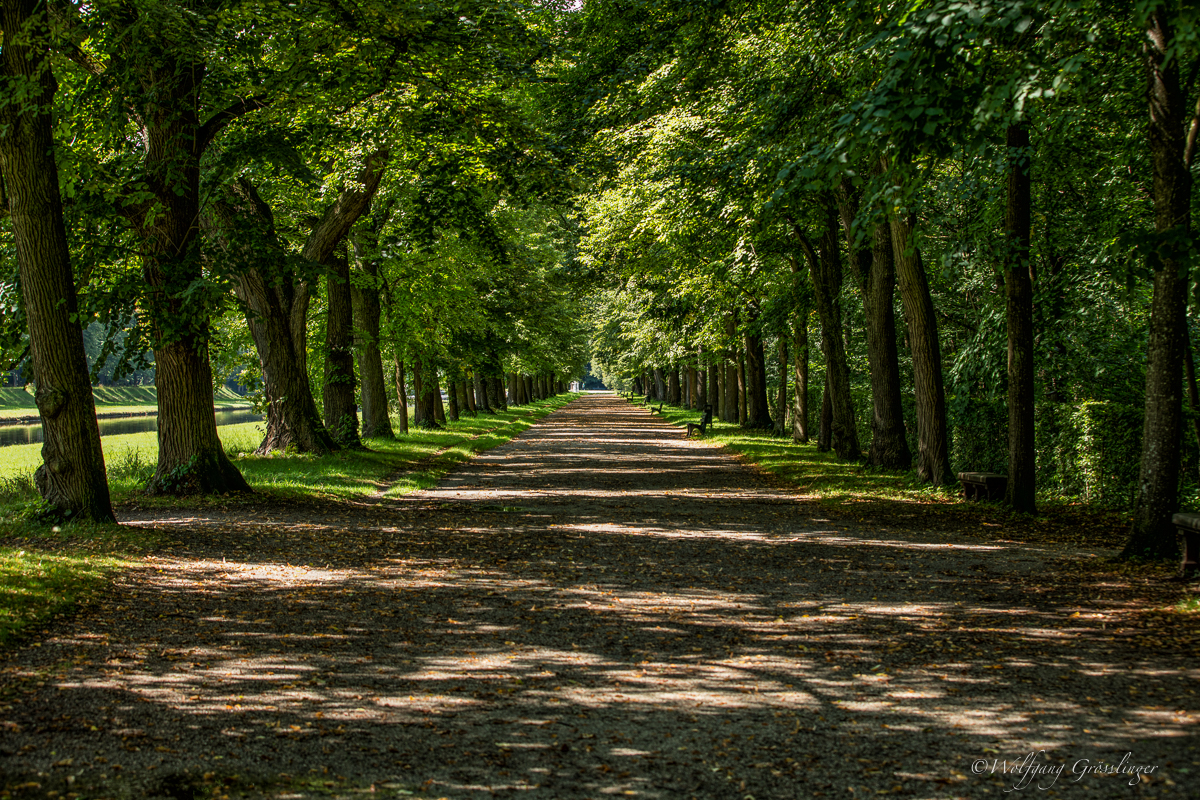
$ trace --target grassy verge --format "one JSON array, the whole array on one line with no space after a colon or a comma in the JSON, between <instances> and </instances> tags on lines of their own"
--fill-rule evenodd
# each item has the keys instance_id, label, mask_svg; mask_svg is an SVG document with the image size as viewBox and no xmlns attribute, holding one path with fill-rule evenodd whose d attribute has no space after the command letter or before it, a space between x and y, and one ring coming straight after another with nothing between
<instances>
[{"instance_id":1,"label":"grassy verge","mask_svg":"<svg viewBox=\"0 0 1200 800\"><path fill-rule=\"evenodd\" d=\"M818 452L814 443L798 444L766 431L744 430L734 423L714 422L706 438L822 504L829 513L884 525L909 526L979 535L1001 535L1016 538L1111 548L1121 547L1127 534L1128 514L1089 508L1066 498L1040 497L1037 517L1015 514L998 502L965 502L956 486L935 488L919 482L913 470L884 470L853 462L839 462L832 452ZM700 422L701 412L664 405L662 417L681 428L688 422Z\"/></svg>"},{"instance_id":2,"label":"grassy verge","mask_svg":"<svg viewBox=\"0 0 1200 800\"><path fill-rule=\"evenodd\" d=\"M255 489L283 496L354 498L383 493L387 496L398 496L433 485L447 470L478 452L503 443L530 427L543 417L574 399L576 395L569 394L491 415L465 416L439 430L410 429L410 433L391 440L375 439L365 441L368 451L345 451L324 456L281 455L255 456L252 445L237 453L235 463Z\"/></svg>"},{"instance_id":3,"label":"grassy verge","mask_svg":"<svg viewBox=\"0 0 1200 800\"><path fill-rule=\"evenodd\" d=\"M468 416L437 431L416 430L392 440L369 440L365 451L346 451L323 456L273 454L265 456L252 455L262 437L262 422L220 427L223 446L257 493L245 502L260 502L278 498L362 498L380 494L397 496L433 485L447 470L476 453L507 441L577 396L565 395L493 415ZM0 448L0 645L21 632L94 597L114 571L125 569L157 542L152 534L115 525L74 524L54 527L27 520L39 500L31 474L41 464L40 444ZM153 472L157 456L157 434L152 432L105 437L103 442L110 487L115 505L193 506L211 501L203 498L144 498L139 491Z\"/></svg>"}]
</instances>

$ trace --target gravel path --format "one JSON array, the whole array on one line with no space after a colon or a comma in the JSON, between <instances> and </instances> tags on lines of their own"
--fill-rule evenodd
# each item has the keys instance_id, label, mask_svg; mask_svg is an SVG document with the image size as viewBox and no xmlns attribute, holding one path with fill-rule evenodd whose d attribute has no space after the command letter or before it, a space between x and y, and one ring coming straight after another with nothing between
<instances>
[{"instance_id":1,"label":"gravel path","mask_svg":"<svg viewBox=\"0 0 1200 800\"><path fill-rule=\"evenodd\" d=\"M924 798L1000 796L1006 790L1089 797L1200 797L1198 654L1121 625L1130 587L1089 583L1080 556L993 541L862 527L832 519L724 453L608 395L591 395L566 406L517 438L455 469L437 488L396 501L239 509L209 516L132 521L167 531L169 544L118 583L107 600L0 656L0 797L492 797L797 798L888 794Z\"/></svg>"}]
</instances>

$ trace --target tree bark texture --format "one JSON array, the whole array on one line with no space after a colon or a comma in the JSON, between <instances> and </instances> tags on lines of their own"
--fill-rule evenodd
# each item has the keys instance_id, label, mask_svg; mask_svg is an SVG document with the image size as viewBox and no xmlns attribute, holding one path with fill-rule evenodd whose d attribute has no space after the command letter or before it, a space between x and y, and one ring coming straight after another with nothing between
<instances>
[{"instance_id":1,"label":"tree bark texture","mask_svg":"<svg viewBox=\"0 0 1200 800\"><path fill-rule=\"evenodd\" d=\"M808 330L809 311L805 308L798 314L795 322L794 345L794 378L792 436L794 443L807 443L810 438L810 419L808 398L809 388L809 353Z\"/></svg>"},{"instance_id":2,"label":"tree bark texture","mask_svg":"<svg viewBox=\"0 0 1200 800\"><path fill-rule=\"evenodd\" d=\"M200 95L206 65L188 62L165 50L158 58L137 66L142 80L156 90L146 93L138 110L144 125L145 156L143 165L146 184L154 195L154 203L135 215L134 228L140 241L144 280L147 286L146 309L155 343L159 454L156 471L146 488L150 494L248 492L249 486L225 454L217 433L212 397L212 374L208 357L209 313L207 304L194 302L193 291L204 283L197 236L200 207L200 158L206 145L199 117Z\"/></svg>"},{"instance_id":3,"label":"tree bark texture","mask_svg":"<svg viewBox=\"0 0 1200 800\"><path fill-rule=\"evenodd\" d=\"M1036 512L1036 458L1034 428L1035 377L1033 315L1033 292L1030 257L1031 213L1031 151L1028 127L1022 123L1008 126L1006 137L1008 165L1006 210L1005 214L1006 246L1005 292L1008 347L1008 380L1009 464L1006 501L1015 511L1032 514Z\"/></svg>"},{"instance_id":4,"label":"tree bark texture","mask_svg":"<svg viewBox=\"0 0 1200 800\"><path fill-rule=\"evenodd\" d=\"M458 400L457 388L457 383L447 379L446 388L446 416L449 421L457 422L460 418L460 408Z\"/></svg>"},{"instance_id":5,"label":"tree bark texture","mask_svg":"<svg viewBox=\"0 0 1200 800\"><path fill-rule=\"evenodd\" d=\"M748 421L747 378L746 360L745 353L739 348L737 368L738 422L740 426L745 427Z\"/></svg>"},{"instance_id":6,"label":"tree bark texture","mask_svg":"<svg viewBox=\"0 0 1200 800\"><path fill-rule=\"evenodd\" d=\"M4 35L1 68L5 77L41 91L24 104L12 104L0 111L0 122L9 129L0 139L0 169L3 173L30 338L30 354L37 385L35 400L43 426L42 464L35 473L35 483L46 505L47 517L115 522L107 481L81 327L72 317L78 308L65 229L54 150L50 107L57 87L50 69L45 5L37 0L4 0L2 20Z\"/></svg>"},{"instance_id":7,"label":"tree bark texture","mask_svg":"<svg viewBox=\"0 0 1200 800\"><path fill-rule=\"evenodd\" d=\"M826 452L832 449L833 408L831 399L830 384L827 370L822 393L822 399L819 420L817 443L817 452Z\"/></svg>"},{"instance_id":8,"label":"tree bark texture","mask_svg":"<svg viewBox=\"0 0 1200 800\"><path fill-rule=\"evenodd\" d=\"M438 370L433 364L429 364L428 370L426 378L432 385L432 391L434 415L434 419L441 425L447 424L447 417L442 395Z\"/></svg>"},{"instance_id":9,"label":"tree bark texture","mask_svg":"<svg viewBox=\"0 0 1200 800\"><path fill-rule=\"evenodd\" d=\"M845 237L863 299L869 369L872 393L872 437L867 456L868 465L893 469L907 469L913 464L903 417L901 387L896 337L894 303L895 291L895 265L890 228L886 221L873 223L870 248L857 246L852 234L853 224L859 212L861 190L851 186L847 179L840 189L838 206Z\"/></svg>"},{"instance_id":10,"label":"tree bark texture","mask_svg":"<svg viewBox=\"0 0 1200 800\"><path fill-rule=\"evenodd\" d=\"M394 387L397 396L400 432L406 435L409 431L407 392L405 382L405 368L404 361L399 357L400 350L397 346L394 357Z\"/></svg>"},{"instance_id":11,"label":"tree bark texture","mask_svg":"<svg viewBox=\"0 0 1200 800\"><path fill-rule=\"evenodd\" d=\"M666 400L666 389L663 372L661 368L656 367L654 370L654 378L656 390L656 399L660 401Z\"/></svg>"},{"instance_id":12,"label":"tree bark texture","mask_svg":"<svg viewBox=\"0 0 1200 800\"><path fill-rule=\"evenodd\" d=\"M202 220L212 244L234 262L234 292L245 308L247 325L256 348L263 377L263 390L267 403L266 433L256 452L260 454L279 451L326 453L339 447L324 427L317 410L308 375L304 369L305 359L298 352L291 319L298 301L296 276L288 264L286 252L277 235L273 212L250 182L243 179L226 185L223 197L210 204L210 212Z\"/></svg>"},{"instance_id":13,"label":"tree bark texture","mask_svg":"<svg viewBox=\"0 0 1200 800\"><path fill-rule=\"evenodd\" d=\"M673 405L677 406L681 405L679 371L677 367L673 367L669 373L669 397L668 401Z\"/></svg>"},{"instance_id":14,"label":"tree bark texture","mask_svg":"<svg viewBox=\"0 0 1200 800\"><path fill-rule=\"evenodd\" d=\"M486 386L486 382L478 368L472 368L473 391L477 410L489 414L495 413L488 401Z\"/></svg>"},{"instance_id":15,"label":"tree bark texture","mask_svg":"<svg viewBox=\"0 0 1200 800\"><path fill-rule=\"evenodd\" d=\"M747 416L746 427L755 429L770 430L772 426L766 383L766 363L764 347L761 335L747 332L744 337L746 358L746 368Z\"/></svg>"},{"instance_id":16,"label":"tree bark texture","mask_svg":"<svg viewBox=\"0 0 1200 800\"><path fill-rule=\"evenodd\" d=\"M352 306L348 259L343 255L334 255L330 260L326 286L328 303L323 393L324 415L326 428L338 443L344 446L361 447L356 400L356 381L354 369L353 344Z\"/></svg>"},{"instance_id":17,"label":"tree bark texture","mask_svg":"<svg viewBox=\"0 0 1200 800\"><path fill-rule=\"evenodd\" d=\"M1179 56L1166 57L1176 45L1169 4L1157 6L1146 21L1149 44L1147 48L1148 88L1150 122L1148 139L1153 172L1153 195L1156 233L1160 239L1153 262L1153 290L1147 360L1142 455L1131 532L1123 553L1127 557L1170 558L1177 554L1176 532L1170 518L1178 508L1182 414L1182 371L1186 332L1185 326L1188 252L1191 243L1190 208L1192 180L1186 157L1185 125L1190 115L1180 83Z\"/></svg>"},{"instance_id":18,"label":"tree bark texture","mask_svg":"<svg viewBox=\"0 0 1200 800\"><path fill-rule=\"evenodd\" d=\"M502 380L498 377L493 379L496 385L499 407L503 411L508 411L508 407L503 390Z\"/></svg>"},{"instance_id":19,"label":"tree bark texture","mask_svg":"<svg viewBox=\"0 0 1200 800\"><path fill-rule=\"evenodd\" d=\"M789 365L788 350L788 338L785 331L779 335L777 344L778 356L778 367L780 379L777 393L775 431L780 436L785 432L788 406L787 400L788 394L788 369Z\"/></svg>"},{"instance_id":20,"label":"tree bark texture","mask_svg":"<svg viewBox=\"0 0 1200 800\"><path fill-rule=\"evenodd\" d=\"M836 205L831 195L825 195L823 200L824 224L815 250L798 227L796 233L809 264L810 276L822 329L822 348L826 363L826 373L832 413L831 444L839 460L857 460L861 455L850 387L850 376L845 344L842 335L842 313L840 300L843 278Z\"/></svg>"},{"instance_id":21,"label":"tree bark texture","mask_svg":"<svg viewBox=\"0 0 1200 800\"><path fill-rule=\"evenodd\" d=\"M892 212L890 216L893 250L899 287L906 319L914 368L918 437L917 472L920 479L936 486L952 482L948 451L948 435L942 366L936 319L925 271L915 239L915 215Z\"/></svg>"},{"instance_id":22,"label":"tree bark texture","mask_svg":"<svg viewBox=\"0 0 1200 800\"><path fill-rule=\"evenodd\" d=\"M381 315L379 265L375 252L377 245L373 240L365 246L356 248L359 283L351 282L355 339L355 350L359 367L358 372L361 383L361 435L365 438L395 438L391 423L379 340Z\"/></svg>"}]
</instances>

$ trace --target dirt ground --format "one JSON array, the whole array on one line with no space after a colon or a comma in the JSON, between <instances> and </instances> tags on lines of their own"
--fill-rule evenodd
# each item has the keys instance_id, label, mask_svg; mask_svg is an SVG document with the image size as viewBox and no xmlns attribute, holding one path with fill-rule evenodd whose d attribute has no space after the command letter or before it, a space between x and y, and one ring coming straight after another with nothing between
<instances>
[{"instance_id":1,"label":"dirt ground","mask_svg":"<svg viewBox=\"0 0 1200 800\"><path fill-rule=\"evenodd\" d=\"M168 544L116 584L106 600L0 654L0 797L306 797L770 798L885 795L933 798L1027 795L1114 797L1200 797L1200 654L1171 615L1144 614L1146 587L1093 568L1107 553L862 523L795 496L719 450L609 395L590 395L568 405L509 443L456 468L437 488L396 500L241 507L199 516L126 520L166 531Z\"/></svg>"}]
</instances>

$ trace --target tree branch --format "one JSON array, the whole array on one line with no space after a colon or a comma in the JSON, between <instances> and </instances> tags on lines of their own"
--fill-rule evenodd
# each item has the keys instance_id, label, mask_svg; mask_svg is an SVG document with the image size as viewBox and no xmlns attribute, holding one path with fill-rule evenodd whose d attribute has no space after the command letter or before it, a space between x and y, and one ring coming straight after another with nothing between
<instances>
[{"instance_id":1,"label":"tree branch","mask_svg":"<svg viewBox=\"0 0 1200 800\"><path fill-rule=\"evenodd\" d=\"M221 130L235 120L253 111L262 109L270 105L272 101L267 95L256 95L236 102L215 114L204 123L199 132L197 144L197 151L202 153Z\"/></svg>"}]
</instances>

